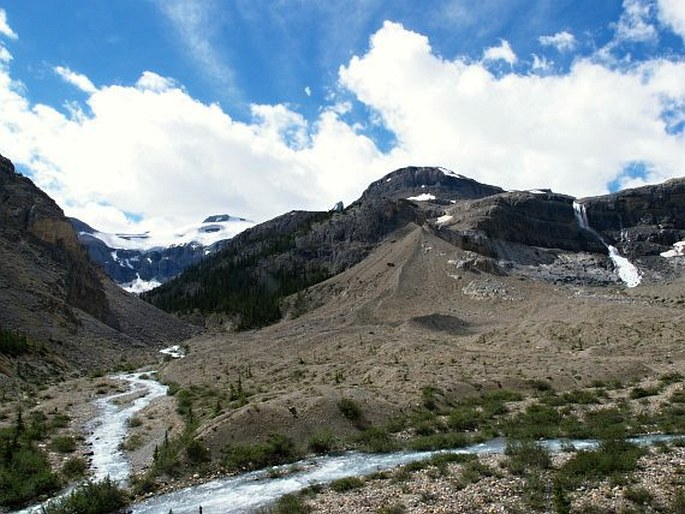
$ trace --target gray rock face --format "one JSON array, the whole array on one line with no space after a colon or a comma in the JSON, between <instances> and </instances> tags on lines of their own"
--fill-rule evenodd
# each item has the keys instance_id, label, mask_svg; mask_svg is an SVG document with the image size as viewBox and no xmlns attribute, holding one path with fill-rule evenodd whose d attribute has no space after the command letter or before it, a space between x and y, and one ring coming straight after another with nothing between
<instances>
[{"instance_id":1,"label":"gray rock face","mask_svg":"<svg viewBox=\"0 0 685 514\"><path fill-rule=\"evenodd\" d=\"M458 200L482 198L503 192L501 188L484 184L443 169L434 167L407 167L392 172L371 184L362 195L359 201L364 202L384 197L396 200L405 199L425 193L435 196L434 203L448 204L452 201Z\"/></svg>"},{"instance_id":2,"label":"gray rock face","mask_svg":"<svg viewBox=\"0 0 685 514\"><path fill-rule=\"evenodd\" d=\"M667 250L676 242L685 239L685 179L673 179L661 184L631 189L607 195L582 199L581 202L585 205L590 226L616 245L624 253L631 256L656 255Z\"/></svg>"},{"instance_id":3,"label":"gray rock face","mask_svg":"<svg viewBox=\"0 0 685 514\"><path fill-rule=\"evenodd\" d=\"M123 355L133 359L155 351L155 346L167 341L180 340L194 332L189 326L121 290L90 261L85 250L79 243L74 229L55 202L28 179L15 172L13 165L0 155L0 263L0 328L20 331L44 349L22 356L22 378L43 375L52 376L73 371L120 364ZM0 390L15 383L19 378L0 373Z\"/></svg>"}]
</instances>

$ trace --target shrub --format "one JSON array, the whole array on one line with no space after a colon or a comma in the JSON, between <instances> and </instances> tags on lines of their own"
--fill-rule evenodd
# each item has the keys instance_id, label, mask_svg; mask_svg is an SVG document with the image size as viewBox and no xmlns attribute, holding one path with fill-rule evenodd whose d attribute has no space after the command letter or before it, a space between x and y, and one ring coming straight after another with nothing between
<instances>
[{"instance_id":1,"label":"shrub","mask_svg":"<svg viewBox=\"0 0 685 514\"><path fill-rule=\"evenodd\" d=\"M309 438L308 446L311 451L321 454L328 453L336 446L336 438L334 434L331 430L328 429L314 434Z\"/></svg>"},{"instance_id":2,"label":"shrub","mask_svg":"<svg viewBox=\"0 0 685 514\"><path fill-rule=\"evenodd\" d=\"M471 443L471 438L467 435L450 431L449 433L439 434L421 437L411 441L410 446L412 450L422 451L444 449L451 449L465 446Z\"/></svg>"},{"instance_id":3,"label":"shrub","mask_svg":"<svg viewBox=\"0 0 685 514\"><path fill-rule=\"evenodd\" d=\"M276 434L269 436L266 442L249 445L240 445L228 446L223 449L222 464L228 468L234 470L250 470L259 469L264 467L278 465L297 460L301 455L291 440L283 435Z\"/></svg>"},{"instance_id":4,"label":"shrub","mask_svg":"<svg viewBox=\"0 0 685 514\"><path fill-rule=\"evenodd\" d=\"M267 511L270 514L307 514L313 511L312 509L304 503L302 496L294 494L287 494L280 498L272 508Z\"/></svg>"},{"instance_id":5,"label":"shrub","mask_svg":"<svg viewBox=\"0 0 685 514\"><path fill-rule=\"evenodd\" d=\"M559 475L564 484L575 486L587 479L599 479L630 472L634 470L640 457L646 453L644 449L621 439L604 440L596 450L580 451L564 464L560 470Z\"/></svg>"},{"instance_id":6,"label":"shrub","mask_svg":"<svg viewBox=\"0 0 685 514\"><path fill-rule=\"evenodd\" d=\"M362 416L362 412L360 407L354 400L347 398L342 398L337 405L340 411L344 417L351 421L359 421Z\"/></svg>"},{"instance_id":7,"label":"shrub","mask_svg":"<svg viewBox=\"0 0 685 514\"><path fill-rule=\"evenodd\" d=\"M53 438L50 444L50 448L54 451L60 453L73 453L76 449L76 442L74 438L70 436L60 436Z\"/></svg>"},{"instance_id":8,"label":"shrub","mask_svg":"<svg viewBox=\"0 0 685 514\"><path fill-rule=\"evenodd\" d=\"M18 356L29 351L29 345L26 335L10 330L0 329L0 354L7 355L13 357Z\"/></svg>"},{"instance_id":9,"label":"shrub","mask_svg":"<svg viewBox=\"0 0 685 514\"><path fill-rule=\"evenodd\" d=\"M83 458L77 457L72 457L65 462L62 467L61 471L64 476L70 479L78 478L84 476L88 468L88 464Z\"/></svg>"},{"instance_id":10,"label":"shrub","mask_svg":"<svg viewBox=\"0 0 685 514\"><path fill-rule=\"evenodd\" d=\"M508 457L508 466L512 473L518 475L522 475L531 468L544 469L549 469L551 466L551 459L549 451L537 442L526 440L515 441L507 442L505 453Z\"/></svg>"},{"instance_id":11,"label":"shrub","mask_svg":"<svg viewBox=\"0 0 685 514\"><path fill-rule=\"evenodd\" d=\"M363 487L365 484L364 480L358 477L346 477L333 481L330 485L331 489L336 492L340 493L345 492Z\"/></svg>"},{"instance_id":12,"label":"shrub","mask_svg":"<svg viewBox=\"0 0 685 514\"><path fill-rule=\"evenodd\" d=\"M629 487L624 490L624 497L629 500L641 506L645 506L652 502L653 496L648 490L643 487Z\"/></svg>"},{"instance_id":13,"label":"shrub","mask_svg":"<svg viewBox=\"0 0 685 514\"><path fill-rule=\"evenodd\" d=\"M638 399L642 398L656 395L660 392L658 387L646 388L638 387L634 387L630 392L630 399Z\"/></svg>"},{"instance_id":14,"label":"shrub","mask_svg":"<svg viewBox=\"0 0 685 514\"><path fill-rule=\"evenodd\" d=\"M55 501L43 507L44 514L105 514L113 512L123 507L127 504L127 496L109 477L99 482L90 482L80 487L64 498Z\"/></svg>"},{"instance_id":15,"label":"shrub","mask_svg":"<svg viewBox=\"0 0 685 514\"><path fill-rule=\"evenodd\" d=\"M398 447L388 432L382 428L376 427L371 427L360 432L356 437L357 442L361 445L361 449L364 451L376 453L386 453L394 450Z\"/></svg>"}]
</instances>

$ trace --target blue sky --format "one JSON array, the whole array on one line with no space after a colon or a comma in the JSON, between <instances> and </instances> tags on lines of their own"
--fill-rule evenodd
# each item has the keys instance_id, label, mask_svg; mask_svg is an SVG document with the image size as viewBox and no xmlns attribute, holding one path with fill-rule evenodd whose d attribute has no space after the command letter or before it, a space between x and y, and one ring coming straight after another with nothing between
<instances>
[{"instance_id":1,"label":"blue sky","mask_svg":"<svg viewBox=\"0 0 685 514\"><path fill-rule=\"evenodd\" d=\"M685 2L678 0L355 0L338 1L296 0L0 0L0 150L58 201L67 213L105 230L134 230L193 222L214 213L228 212L260 221L294 208L325 209L340 199L349 204L373 180L398 167L414 164L439 165L509 189L548 187L580 197L685 175Z\"/></svg>"}]
</instances>

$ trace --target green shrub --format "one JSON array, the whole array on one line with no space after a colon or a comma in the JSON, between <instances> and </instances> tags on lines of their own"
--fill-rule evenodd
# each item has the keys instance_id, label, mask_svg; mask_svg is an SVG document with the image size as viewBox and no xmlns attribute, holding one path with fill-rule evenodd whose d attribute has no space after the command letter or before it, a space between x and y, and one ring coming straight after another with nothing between
<instances>
[{"instance_id":1,"label":"green shrub","mask_svg":"<svg viewBox=\"0 0 685 514\"><path fill-rule=\"evenodd\" d=\"M385 453L393 451L397 449L397 445L394 440L385 429L378 427L370 427L357 434L356 440L359 445L361 450L374 453Z\"/></svg>"},{"instance_id":2,"label":"green shrub","mask_svg":"<svg viewBox=\"0 0 685 514\"><path fill-rule=\"evenodd\" d=\"M307 514L313 511L310 507L306 505L301 495L291 494L287 494L280 498L272 508L267 511L270 514Z\"/></svg>"},{"instance_id":3,"label":"green shrub","mask_svg":"<svg viewBox=\"0 0 685 514\"><path fill-rule=\"evenodd\" d=\"M630 392L630 399L638 399L651 396L657 395L660 391L659 387L644 388L640 387L634 387Z\"/></svg>"},{"instance_id":4,"label":"green shrub","mask_svg":"<svg viewBox=\"0 0 685 514\"><path fill-rule=\"evenodd\" d=\"M29 344L26 335L10 330L0 329L0 354L7 355L13 357L23 354L29 351Z\"/></svg>"},{"instance_id":5,"label":"green shrub","mask_svg":"<svg viewBox=\"0 0 685 514\"><path fill-rule=\"evenodd\" d=\"M292 462L300 458L301 456L294 443L288 438L282 435L277 434L269 436L266 442L249 445L230 445L225 447L222 451L222 464L229 469L234 470L251 470Z\"/></svg>"},{"instance_id":6,"label":"green shrub","mask_svg":"<svg viewBox=\"0 0 685 514\"><path fill-rule=\"evenodd\" d=\"M512 473L518 475L522 475L533 468L540 469L549 469L551 466L551 457L548 450L538 443L530 440L514 440L508 442L505 450L505 454L508 458L507 465Z\"/></svg>"},{"instance_id":7,"label":"green shrub","mask_svg":"<svg viewBox=\"0 0 685 514\"><path fill-rule=\"evenodd\" d=\"M64 498L55 501L43 507L44 514L105 514L114 512L127 505L127 497L124 491L120 489L109 477L99 482L90 482L80 487Z\"/></svg>"},{"instance_id":8,"label":"green shrub","mask_svg":"<svg viewBox=\"0 0 685 514\"><path fill-rule=\"evenodd\" d=\"M479 427L481 419L480 413L472 406L459 406L452 410L449 416L447 423L451 429L460 431L469 430L473 430Z\"/></svg>"},{"instance_id":9,"label":"green shrub","mask_svg":"<svg viewBox=\"0 0 685 514\"><path fill-rule=\"evenodd\" d=\"M54 451L60 453L73 453L76 449L76 441L73 437L69 436L58 436L53 438L50 444L50 448Z\"/></svg>"},{"instance_id":10,"label":"green shrub","mask_svg":"<svg viewBox=\"0 0 685 514\"><path fill-rule=\"evenodd\" d=\"M336 492L341 493L360 488L364 486L365 484L364 480L358 477L346 477L333 481L330 485L331 489Z\"/></svg>"},{"instance_id":11,"label":"green shrub","mask_svg":"<svg viewBox=\"0 0 685 514\"><path fill-rule=\"evenodd\" d=\"M322 454L329 453L335 448L337 439L334 434L330 429L327 429L316 433L311 436L308 441L308 446L311 451L315 453Z\"/></svg>"},{"instance_id":12,"label":"green shrub","mask_svg":"<svg viewBox=\"0 0 685 514\"><path fill-rule=\"evenodd\" d=\"M88 468L88 464L85 459L78 457L72 457L65 462L62 467L61 471L63 475L69 479L79 478L85 475Z\"/></svg>"},{"instance_id":13,"label":"green shrub","mask_svg":"<svg viewBox=\"0 0 685 514\"><path fill-rule=\"evenodd\" d=\"M545 405L535 404L528 407L526 411L521 413L509 420L504 424L504 431L507 436L521 439L528 439L551 438L559 434L562 416L555 408Z\"/></svg>"},{"instance_id":14,"label":"green shrub","mask_svg":"<svg viewBox=\"0 0 685 514\"><path fill-rule=\"evenodd\" d=\"M604 440L597 449L580 451L562 466L558 475L564 484L575 487L585 480L592 479L599 479L627 473L634 470L640 457L645 454L645 450L633 444L621 439Z\"/></svg>"},{"instance_id":15,"label":"green shrub","mask_svg":"<svg viewBox=\"0 0 685 514\"><path fill-rule=\"evenodd\" d=\"M341 398L337 405L340 411L344 417L351 421L359 421L362 417L362 411L360 407L354 400L347 398Z\"/></svg>"},{"instance_id":16,"label":"green shrub","mask_svg":"<svg viewBox=\"0 0 685 514\"><path fill-rule=\"evenodd\" d=\"M642 487L627 487L624 491L623 495L627 499L641 506L645 506L651 503L653 499L652 495L646 488Z\"/></svg>"},{"instance_id":17,"label":"green shrub","mask_svg":"<svg viewBox=\"0 0 685 514\"><path fill-rule=\"evenodd\" d=\"M457 448L466 446L472 442L471 438L467 435L455 432L448 432L450 433L437 434L418 438L410 442L410 448L417 451L422 451Z\"/></svg>"},{"instance_id":18,"label":"green shrub","mask_svg":"<svg viewBox=\"0 0 685 514\"><path fill-rule=\"evenodd\" d=\"M11 428L0 429L0 484L0 506L18 507L44 494L50 494L59 488L59 478L53 473L46 454L34 444L34 437L42 431L34 429L30 434L28 426L24 422L22 415L18 413L15 422Z\"/></svg>"}]
</instances>

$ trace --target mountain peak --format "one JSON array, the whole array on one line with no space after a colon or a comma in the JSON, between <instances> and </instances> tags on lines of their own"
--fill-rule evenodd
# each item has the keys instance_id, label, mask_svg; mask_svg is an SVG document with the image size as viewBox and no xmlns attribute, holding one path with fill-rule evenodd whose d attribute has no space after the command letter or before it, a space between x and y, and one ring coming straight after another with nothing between
<instances>
[{"instance_id":1,"label":"mountain peak","mask_svg":"<svg viewBox=\"0 0 685 514\"><path fill-rule=\"evenodd\" d=\"M438 203L449 203L456 200L481 198L504 192L501 188L481 183L442 167L424 167L410 166L395 170L371 184L362 195L361 201L385 197L396 200L407 199L415 201L434 201Z\"/></svg>"}]
</instances>

